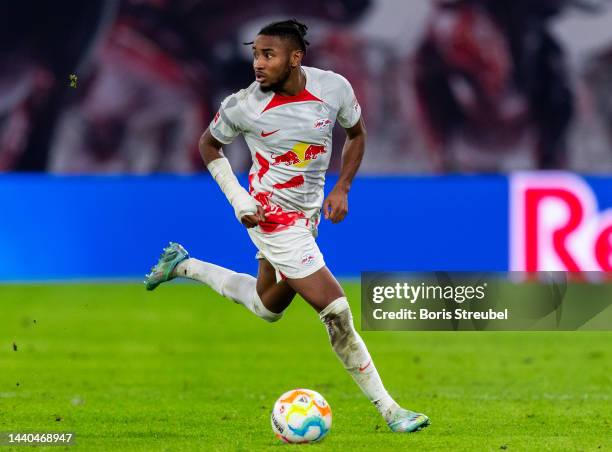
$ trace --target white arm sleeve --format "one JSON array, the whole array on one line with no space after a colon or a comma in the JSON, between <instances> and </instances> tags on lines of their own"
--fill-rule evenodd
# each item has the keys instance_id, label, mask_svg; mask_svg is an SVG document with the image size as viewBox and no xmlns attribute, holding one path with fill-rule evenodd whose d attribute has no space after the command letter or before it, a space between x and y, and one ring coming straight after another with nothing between
<instances>
[{"instance_id":1,"label":"white arm sleeve","mask_svg":"<svg viewBox=\"0 0 612 452\"><path fill-rule=\"evenodd\" d=\"M209 125L209 130L211 134L215 139L223 144L229 144L240 134L240 130L236 122L239 118L239 114L237 106L237 100L235 95L230 95L222 102L218 111Z\"/></svg>"},{"instance_id":2,"label":"white arm sleeve","mask_svg":"<svg viewBox=\"0 0 612 452\"><path fill-rule=\"evenodd\" d=\"M232 170L227 158L223 157L211 161L207 166L208 170L220 187L234 209L238 221L241 222L242 217L246 215L252 215L257 213L257 203L239 183L235 175Z\"/></svg>"},{"instance_id":3,"label":"white arm sleeve","mask_svg":"<svg viewBox=\"0 0 612 452\"><path fill-rule=\"evenodd\" d=\"M343 76L339 76L339 87L336 94L339 95L339 107L337 119L339 124L345 129L353 127L358 121L361 116L361 108L354 93L353 89L349 82Z\"/></svg>"}]
</instances>

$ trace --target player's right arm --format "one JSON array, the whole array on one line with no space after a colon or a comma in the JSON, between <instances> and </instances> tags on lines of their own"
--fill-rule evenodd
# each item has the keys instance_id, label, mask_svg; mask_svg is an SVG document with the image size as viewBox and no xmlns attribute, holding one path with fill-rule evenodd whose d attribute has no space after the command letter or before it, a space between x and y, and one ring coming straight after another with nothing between
<instances>
[{"instance_id":1,"label":"player's right arm","mask_svg":"<svg viewBox=\"0 0 612 452\"><path fill-rule=\"evenodd\" d=\"M224 156L221 150L223 143L221 142L212 135L209 126L199 140L199 150L203 160L211 174L220 187L234 209L236 216L241 223L248 228L256 226L259 222L264 220L264 215L262 207L253 199L239 183L230 166L229 162Z\"/></svg>"}]
</instances>

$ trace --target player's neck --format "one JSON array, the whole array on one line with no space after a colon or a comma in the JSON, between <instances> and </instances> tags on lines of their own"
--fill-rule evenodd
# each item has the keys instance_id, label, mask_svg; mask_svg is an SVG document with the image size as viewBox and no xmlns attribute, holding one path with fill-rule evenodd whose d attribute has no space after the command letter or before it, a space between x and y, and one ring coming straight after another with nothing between
<instances>
[{"instance_id":1,"label":"player's neck","mask_svg":"<svg viewBox=\"0 0 612 452\"><path fill-rule=\"evenodd\" d=\"M282 96L294 96L298 94L304 90L306 85L306 76L303 70L298 66L297 70L293 71L287 80L275 93Z\"/></svg>"}]
</instances>

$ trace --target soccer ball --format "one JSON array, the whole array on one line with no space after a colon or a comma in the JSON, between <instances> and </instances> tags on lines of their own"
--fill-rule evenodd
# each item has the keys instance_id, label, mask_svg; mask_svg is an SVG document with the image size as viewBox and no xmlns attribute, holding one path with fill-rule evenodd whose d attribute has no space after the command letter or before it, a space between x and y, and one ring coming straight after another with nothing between
<instances>
[{"instance_id":1,"label":"soccer ball","mask_svg":"<svg viewBox=\"0 0 612 452\"><path fill-rule=\"evenodd\" d=\"M288 443L306 443L318 441L325 437L331 428L332 418L331 408L324 398L318 392L307 389L294 389L283 394L276 402L271 414L272 430L278 438Z\"/></svg>"}]
</instances>

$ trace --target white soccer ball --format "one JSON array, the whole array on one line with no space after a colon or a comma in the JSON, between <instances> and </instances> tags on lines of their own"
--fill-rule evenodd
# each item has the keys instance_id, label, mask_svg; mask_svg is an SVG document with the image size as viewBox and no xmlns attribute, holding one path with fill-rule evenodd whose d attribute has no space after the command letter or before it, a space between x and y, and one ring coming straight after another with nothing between
<instances>
[{"instance_id":1,"label":"white soccer ball","mask_svg":"<svg viewBox=\"0 0 612 452\"><path fill-rule=\"evenodd\" d=\"M283 394L276 402L271 414L272 430L278 438L288 443L306 443L319 441L329 433L332 422L332 414L330 406L318 392L307 389L294 389Z\"/></svg>"}]
</instances>

